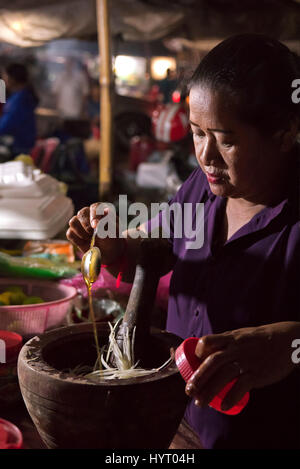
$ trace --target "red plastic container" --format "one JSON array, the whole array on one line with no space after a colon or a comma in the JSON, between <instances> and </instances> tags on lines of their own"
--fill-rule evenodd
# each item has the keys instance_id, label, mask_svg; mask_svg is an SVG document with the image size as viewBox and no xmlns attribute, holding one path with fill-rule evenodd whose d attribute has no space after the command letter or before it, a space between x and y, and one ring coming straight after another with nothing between
<instances>
[{"instance_id":1,"label":"red plastic container","mask_svg":"<svg viewBox=\"0 0 300 469\"><path fill-rule=\"evenodd\" d=\"M5 330L0 330L0 338L5 344L5 352L6 358L5 362L7 363L15 360L18 356L20 349L21 351L22 345L22 336L14 332L12 332ZM1 358L0 361L1 363Z\"/></svg>"},{"instance_id":2,"label":"red plastic container","mask_svg":"<svg viewBox=\"0 0 300 469\"><path fill-rule=\"evenodd\" d=\"M0 412L3 407L5 410L8 406L12 406L22 399L19 387L17 373L17 359L22 346L23 337L16 333L5 330L0 330Z\"/></svg>"},{"instance_id":3,"label":"red plastic container","mask_svg":"<svg viewBox=\"0 0 300 469\"><path fill-rule=\"evenodd\" d=\"M199 339L195 337L190 337L183 342L177 349L175 353L175 360L178 368L183 378L186 382L189 380L200 364L199 360L195 354L195 350ZM229 415L235 415L241 412L247 404L249 400L249 392L247 392L239 402L234 406L230 409L225 411L221 409L221 405L224 398L229 391L238 379L236 378L228 383L212 400L209 405L216 410Z\"/></svg>"},{"instance_id":4,"label":"red plastic container","mask_svg":"<svg viewBox=\"0 0 300 469\"><path fill-rule=\"evenodd\" d=\"M21 432L15 425L10 422L0 418L0 449L22 449L23 441L23 437Z\"/></svg>"}]
</instances>

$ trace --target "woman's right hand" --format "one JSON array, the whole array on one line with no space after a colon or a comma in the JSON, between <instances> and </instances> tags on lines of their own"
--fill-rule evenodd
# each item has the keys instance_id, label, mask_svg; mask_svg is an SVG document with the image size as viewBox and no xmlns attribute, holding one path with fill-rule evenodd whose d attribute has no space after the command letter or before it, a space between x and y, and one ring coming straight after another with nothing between
<instances>
[{"instance_id":1,"label":"woman's right hand","mask_svg":"<svg viewBox=\"0 0 300 469\"><path fill-rule=\"evenodd\" d=\"M85 252L90 248L90 244L93 233L100 219L108 215L110 208L108 207L104 208L103 215L97 215L97 208L99 209L100 203L95 203L88 207L84 207L73 217L69 220L69 228L66 234L68 240L83 252ZM105 264L112 264L121 256L124 249L124 238L118 237L119 229L118 217L116 217L116 238L107 237L103 239L96 236L95 242L95 246L99 247L102 257L102 262Z\"/></svg>"}]
</instances>

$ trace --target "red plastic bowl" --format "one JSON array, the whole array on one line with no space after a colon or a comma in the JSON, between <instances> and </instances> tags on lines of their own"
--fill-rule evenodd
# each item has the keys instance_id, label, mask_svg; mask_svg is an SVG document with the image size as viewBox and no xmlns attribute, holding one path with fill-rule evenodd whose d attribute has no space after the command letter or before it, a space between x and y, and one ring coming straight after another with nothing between
<instances>
[{"instance_id":1,"label":"red plastic bowl","mask_svg":"<svg viewBox=\"0 0 300 469\"><path fill-rule=\"evenodd\" d=\"M23 441L23 437L21 431L15 425L10 422L0 418L0 449L22 449Z\"/></svg>"}]
</instances>

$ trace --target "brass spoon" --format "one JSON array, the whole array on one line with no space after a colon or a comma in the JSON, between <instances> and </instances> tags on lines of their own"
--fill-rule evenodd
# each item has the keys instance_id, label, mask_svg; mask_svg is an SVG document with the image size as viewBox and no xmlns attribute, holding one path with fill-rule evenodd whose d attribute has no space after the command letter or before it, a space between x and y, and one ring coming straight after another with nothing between
<instances>
[{"instance_id":1,"label":"brass spoon","mask_svg":"<svg viewBox=\"0 0 300 469\"><path fill-rule=\"evenodd\" d=\"M81 271L86 284L89 289L94 282L96 281L99 276L101 269L101 254L100 249L94 246L96 233L96 230L95 230L91 241L90 248L84 255L81 262Z\"/></svg>"}]
</instances>

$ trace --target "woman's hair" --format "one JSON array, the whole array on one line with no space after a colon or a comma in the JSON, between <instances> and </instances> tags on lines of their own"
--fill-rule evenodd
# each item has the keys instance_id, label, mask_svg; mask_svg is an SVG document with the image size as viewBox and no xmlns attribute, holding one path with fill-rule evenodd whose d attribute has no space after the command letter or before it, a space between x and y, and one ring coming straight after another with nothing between
<instances>
[{"instance_id":1,"label":"woman's hair","mask_svg":"<svg viewBox=\"0 0 300 469\"><path fill-rule=\"evenodd\" d=\"M255 34L241 34L226 39L210 51L202 60L194 72L189 83L189 89L197 85L205 86L213 90L224 92L234 98L239 116L242 121L254 126L264 132L271 134L278 130L286 128L293 119L300 116L300 105L292 101L293 90L292 85L293 80L300 78L300 68L299 57L278 41L263 35Z\"/></svg>"},{"instance_id":2,"label":"woman's hair","mask_svg":"<svg viewBox=\"0 0 300 469\"><path fill-rule=\"evenodd\" d=\"M21 84L27 84L28 82L29 77L28 76L28 72L26 66L20 63L12 63L8 65L7 65L5 69L6 72L9 77L13 78L16 83Z\"/></svg>"}]
</instances>

